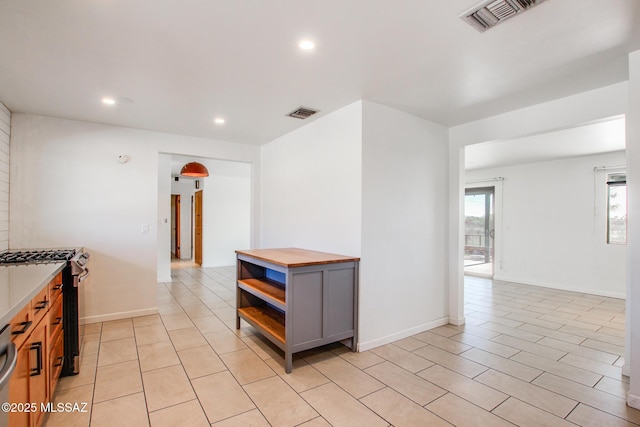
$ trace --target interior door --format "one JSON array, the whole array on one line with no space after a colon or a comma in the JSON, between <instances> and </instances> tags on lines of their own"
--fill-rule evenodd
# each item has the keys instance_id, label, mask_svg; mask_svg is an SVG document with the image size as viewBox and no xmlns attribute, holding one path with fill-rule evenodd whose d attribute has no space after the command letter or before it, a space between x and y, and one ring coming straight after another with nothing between
<instances>
[{"instance_id":1,"label":"interior door","mask_svg":"<svg viewBox=\"0 0 640 427\"><path fill-rule=\"evenodd\" d=\"M194 262L199 265L202 265L202 200L203 194L202 190L195 192L194 215Z\"/></svg>"},{"instance_id":2,"label":"interior door","mask_svg":"<svg viewBox=\"0 0 640 427\"><path fill-rule=\"evenodd\" d=\"M465 267L465 272L473 270L479 273L483 273L489 275L493 275L494 242L495 235L494 222L494 199L495 187L483 187L481 188L469 188L465 190L465 255L464 259Z\"/></svg>"},{"instance_id":3,"label":"interior door","mask_svg":"<svg viewBox=\"0 0 640 427\"><path fill-rule=\"evenodd\" d=\"M181 202L180 195L172 195L172 207L173 211L172 220L172 235L173 253L176 258L180 259L181 255L180 250L180 220Z\"/></svg>"}]
</instances>

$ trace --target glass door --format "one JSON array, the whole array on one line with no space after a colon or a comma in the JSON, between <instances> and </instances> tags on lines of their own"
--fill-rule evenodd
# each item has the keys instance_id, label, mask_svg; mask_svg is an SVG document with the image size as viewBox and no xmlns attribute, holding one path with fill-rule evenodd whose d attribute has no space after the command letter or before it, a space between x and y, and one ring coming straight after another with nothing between
<instances>
[{"instance_id":1,"label":"glass door","mask_svg":"<svg viewBox=\"0 0 640 427\"><path fill-rule=\"evenodd\" d=\"M464 257L465 273L486 276L493 276L494 241L495 236L494 223L494 195L495 191L494 187L484 187L480 188L469 188L465 190L465 246Z\"/></svg>"}]
</instances>

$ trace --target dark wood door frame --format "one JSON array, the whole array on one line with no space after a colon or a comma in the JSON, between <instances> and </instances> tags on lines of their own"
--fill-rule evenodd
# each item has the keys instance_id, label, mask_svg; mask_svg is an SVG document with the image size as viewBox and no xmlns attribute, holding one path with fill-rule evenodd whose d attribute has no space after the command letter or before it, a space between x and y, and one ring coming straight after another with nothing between
<instances>
[{"instance_id":1,"label":"dark wood door frame","mask_svg":"<svg viewBox=\"0 0 640 427\"><path fill-rule=\"evenodd\" d=\"M180 259L181 257L180 249L181 227L180 217L181 207L181 195L175 195L174 213L175 229L175 236L174 234L175 242L175 246L174 251L176 258Z\"/></svg>"},{"instance_id":2,"label":"dark wood door frame","mask_svg":"<svg viewBox=\"0 0 640 427\"><path fill-rule=\"evenodd\" d=\"M194 262L199 265L202 265L202 247L203 243L202 228L202 204L203 194L202 190L195 192L194 217L194 233L195 237L194 242Z\"/></svg>"}]
</instances>

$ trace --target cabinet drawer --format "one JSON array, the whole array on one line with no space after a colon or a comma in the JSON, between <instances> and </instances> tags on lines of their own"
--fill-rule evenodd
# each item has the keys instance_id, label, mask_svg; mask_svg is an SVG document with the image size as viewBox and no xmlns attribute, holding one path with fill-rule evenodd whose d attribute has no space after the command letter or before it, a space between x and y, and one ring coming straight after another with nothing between
<instances>
[{"instance_id":1,"label":"cabinet drawer","mask_svg":"<svg viewBox=\"0 0 640 427\"><path fill-rule=\"evenodd\" d=\"M63 288L62 279L62 272L59 272L54 279L52 279L49 283L49 296L51 301L56 301L57 297L62 294L62 286Z\"/></svg>"},{"instance_id":2,"label":"cabinet drawer","mask_svg":"<svg viewBox=\"0 0 640 427\"><path fill-rule=\"evenodd\" d=\"M49 371L50 377L49 381L50 391L50 396L53 396L63 365L64 359L64 340L62 330L58 330L60 331L51 338L53 343L49 356Z\"/></svg>"},{"instance_id":3,"label":"cabinet drawer","mask_svg":"<svg viewBox=\"0 0 640 427\"><path fill-rule=\"evenodd\" d=\"M31 302L32 319L35 325L44 317L47 312L49 308L49 286L44 286L42 290L33 298Z\"/></svg>"},{"instance_id":4,"label":"cabinet drawer","mask_svg":"<svg viewBox=\"0 0 640 427\"><path fill-rule=\"evenodd\" d=\"M58 298L53 301L49 310L48 318L49 320L49 332L51 338L58 333L62 329L63 317L63 298L58 294Z\"/></svg>"},{"instance_id":5,"label":"cabinet drawer","mask_svg":"<svg viewBox=\"0 0 640 427\"><path fill-rule=\"evenodd\" d=\"M31 301L25 305L25 306L11 321L12 340L16 347L20 347L36 325L34 324L31 308Z\"/></svg>"}]
</instances>

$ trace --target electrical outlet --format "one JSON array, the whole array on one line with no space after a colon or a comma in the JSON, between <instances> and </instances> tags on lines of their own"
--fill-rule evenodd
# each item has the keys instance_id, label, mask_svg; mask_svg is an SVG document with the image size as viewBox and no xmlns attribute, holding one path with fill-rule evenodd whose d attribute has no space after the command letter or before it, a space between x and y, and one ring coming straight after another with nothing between
<instances>
[{"instance_id":1,"label":"electrical outlet","mask_svg":"<svg viewBox=\"0 0 640 427\"><path fill-rule=\"evenodd\" d=\"M149 234L149 224L142 224L141 229L141 233L144 234Z\"/></svg>"}]
</instances>

